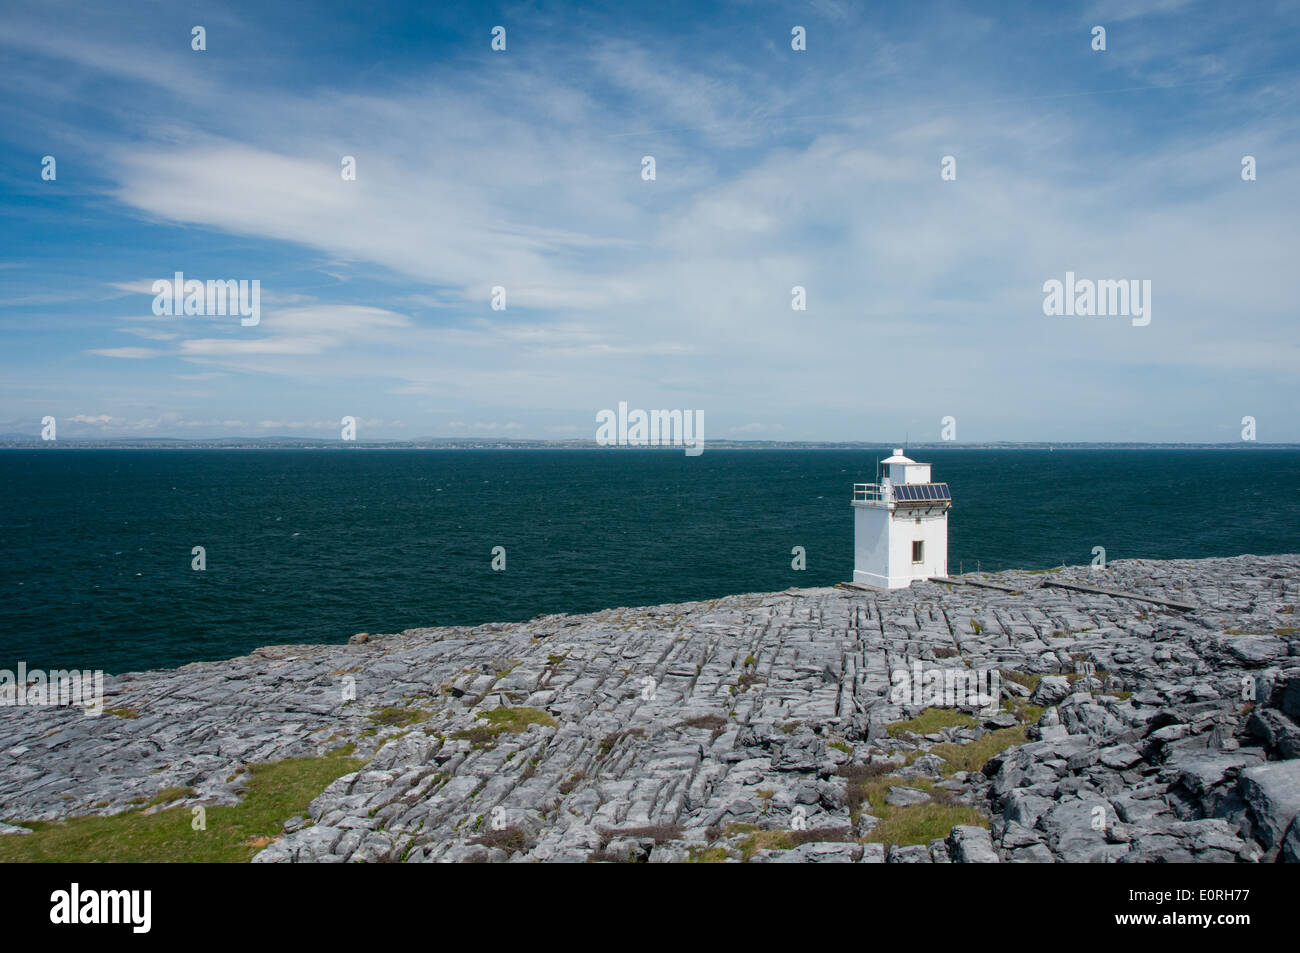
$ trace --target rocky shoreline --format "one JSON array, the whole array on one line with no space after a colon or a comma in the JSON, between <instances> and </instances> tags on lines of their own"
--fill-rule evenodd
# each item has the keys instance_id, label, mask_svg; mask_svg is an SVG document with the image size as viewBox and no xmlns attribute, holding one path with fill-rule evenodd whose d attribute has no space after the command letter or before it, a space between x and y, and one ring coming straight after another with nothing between
<instances>
[{"instance_id":1,"label":"rocky shoreline","mask_svg":"<svg viewBox=\"0 0 1300 953\"><path fill-rule=\"evenodd\" d=\"M66 708L0 707L0 834L22 837L21 822L123 812L169 789L187 789L179 804L237 804L245 764L318 755L350 743L366 765L332 783L255 861L330 861L1171 862L1300 862L1300 622L1300 555L1112 563L1104 572L1084 567L967 576L1014 590L929 582L889 594L818 588L479 626L415 629L392 635L359 635L346 645L271 646L237 659L106 678L107 713L96 719ZM891 695L891 673L920 666L1000 672L1000 710L900 704ZM1052 581L1098 586L1191 605L1189 610L1043 584ZM928 825L946 825L921 843L905 843Z\"/></svg>"}]
</instances>

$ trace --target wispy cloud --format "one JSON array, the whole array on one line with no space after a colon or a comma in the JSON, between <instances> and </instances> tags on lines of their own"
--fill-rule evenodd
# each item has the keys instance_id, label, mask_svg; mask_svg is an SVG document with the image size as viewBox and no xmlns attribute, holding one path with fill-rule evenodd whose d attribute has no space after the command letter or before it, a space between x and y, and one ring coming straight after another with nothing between
<instances>
[{"instance_id":1,"label":"wispy cloud","mask_svg":"<svg viewBox=\"0 0 1300 953\"><path fill-rule=\"evenodd\" d=\"M1217 429L1227 391L1250 412L1282 416L1294 400L1295 340L1289 258L1300 237L1287 185L1296 176L1297 26L1256 23L1238 11L1177 3L1109 4L1060 14L1027 4L1004 21L936 4L864 18L854 5L823 0L807 10L808 52L791 52L786 12L706 13L691 31L593 29L583 44L520 26L507 56L449 43L438 56L384 55L386 35L358 35L354 52L316 50L306 37L272 40L261 10L237 10L218 22L207 54L155 29L128 33L101 18L53 31L37 12L3 14L4 47L33 62L59 63L71 78L46 94L15 77L23 92L86 105L98 84L146 98L149 111L122 108L64 131L61 183L94 181L81 221L58 234L73 277L36 272L5 303L15 371L0 392L7 413L28 412L35 360L63 381L70 406L96 394L116 422L128 400L146 403L159 428L190 420L332 421L339 406L381 409L380 428L400 419L409 436L495 426L538 437L582 426L612 401L705 408L721 433L881 440L959 415L964 438L1107 438L1140 408L1189 440ZM1156 291L1152 325L1044 317L1041 284L1066 273L1152 280ZM265 315L256 328L225 317L154 317L149 308L153 277L260 279ZM276 69L250 70L231 38L278 46ZM1109 23L1109 50L1088 50L1090 21ZM35 141L35 121L20 112L9 134ZM206 396L176 394L176 380L210 381ZM1241 181L1240 160L1258 158L1259 180ZM957 181L940 179L942 156L956 157ZM1213 376L1213 389L1188 390L1186 376ZM343 155L356 158L355 182L340 175ZM791 310L793 287L805 289L807 311ZM645 155L655 157L655 180L641 177ZM505 288L506 310L491 307L496 287ZM156 346L125 346L123 333ZM23 254L15 239L0 258Z\"/></svg>"}]
</instances>

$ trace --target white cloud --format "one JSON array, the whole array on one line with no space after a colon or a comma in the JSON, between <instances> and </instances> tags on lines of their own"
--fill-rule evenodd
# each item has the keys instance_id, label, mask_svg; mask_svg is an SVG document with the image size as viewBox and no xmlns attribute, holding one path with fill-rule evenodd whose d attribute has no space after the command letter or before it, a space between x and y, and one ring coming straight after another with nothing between
<instances>
[{"instance_id":1,"label":"white cloud","mask_svg":"<svg viewBox=\"0 0 1300 953\"><path fill-rule=\"evenodd\" d=\"M167 352L155 349L140 347L119 347L114 348L89 349L88 353L111 358L137 360L164 356Z\"/></svg>"}]
</instances>

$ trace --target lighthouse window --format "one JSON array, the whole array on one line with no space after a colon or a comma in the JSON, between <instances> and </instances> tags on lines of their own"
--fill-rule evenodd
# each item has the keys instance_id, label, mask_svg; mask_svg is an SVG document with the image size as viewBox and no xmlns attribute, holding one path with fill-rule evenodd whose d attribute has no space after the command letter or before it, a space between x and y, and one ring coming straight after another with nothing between
<instances>
[{"instance_id":1,"label":"lighthouse window","mask_svg":"<svg viewBox=\"0 0 1300 953\"><path fill-rule=\"evenodd\" d=\"M912 544L912 559L913 563L918 563L923 562L923 553L924 541L914 541Z\"/></svg>"}]
</instances>

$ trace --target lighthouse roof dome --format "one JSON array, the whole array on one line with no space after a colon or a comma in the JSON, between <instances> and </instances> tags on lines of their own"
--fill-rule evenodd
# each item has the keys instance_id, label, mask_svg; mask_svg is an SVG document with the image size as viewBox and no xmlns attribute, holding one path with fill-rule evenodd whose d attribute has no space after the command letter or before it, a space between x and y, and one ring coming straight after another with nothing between
<instances>
[{"instance_id":1,"label":"lighthouse roof dome","mask_svg":"<svg viewBox=\"0 0 1300 953\"><path fill-rule=\"evenodd\" d=\"M900 448L894 450L893 455L881 461L882 464L912 464L917 462L904 455L903 450Z\"/></svg>"}]
</instances>

